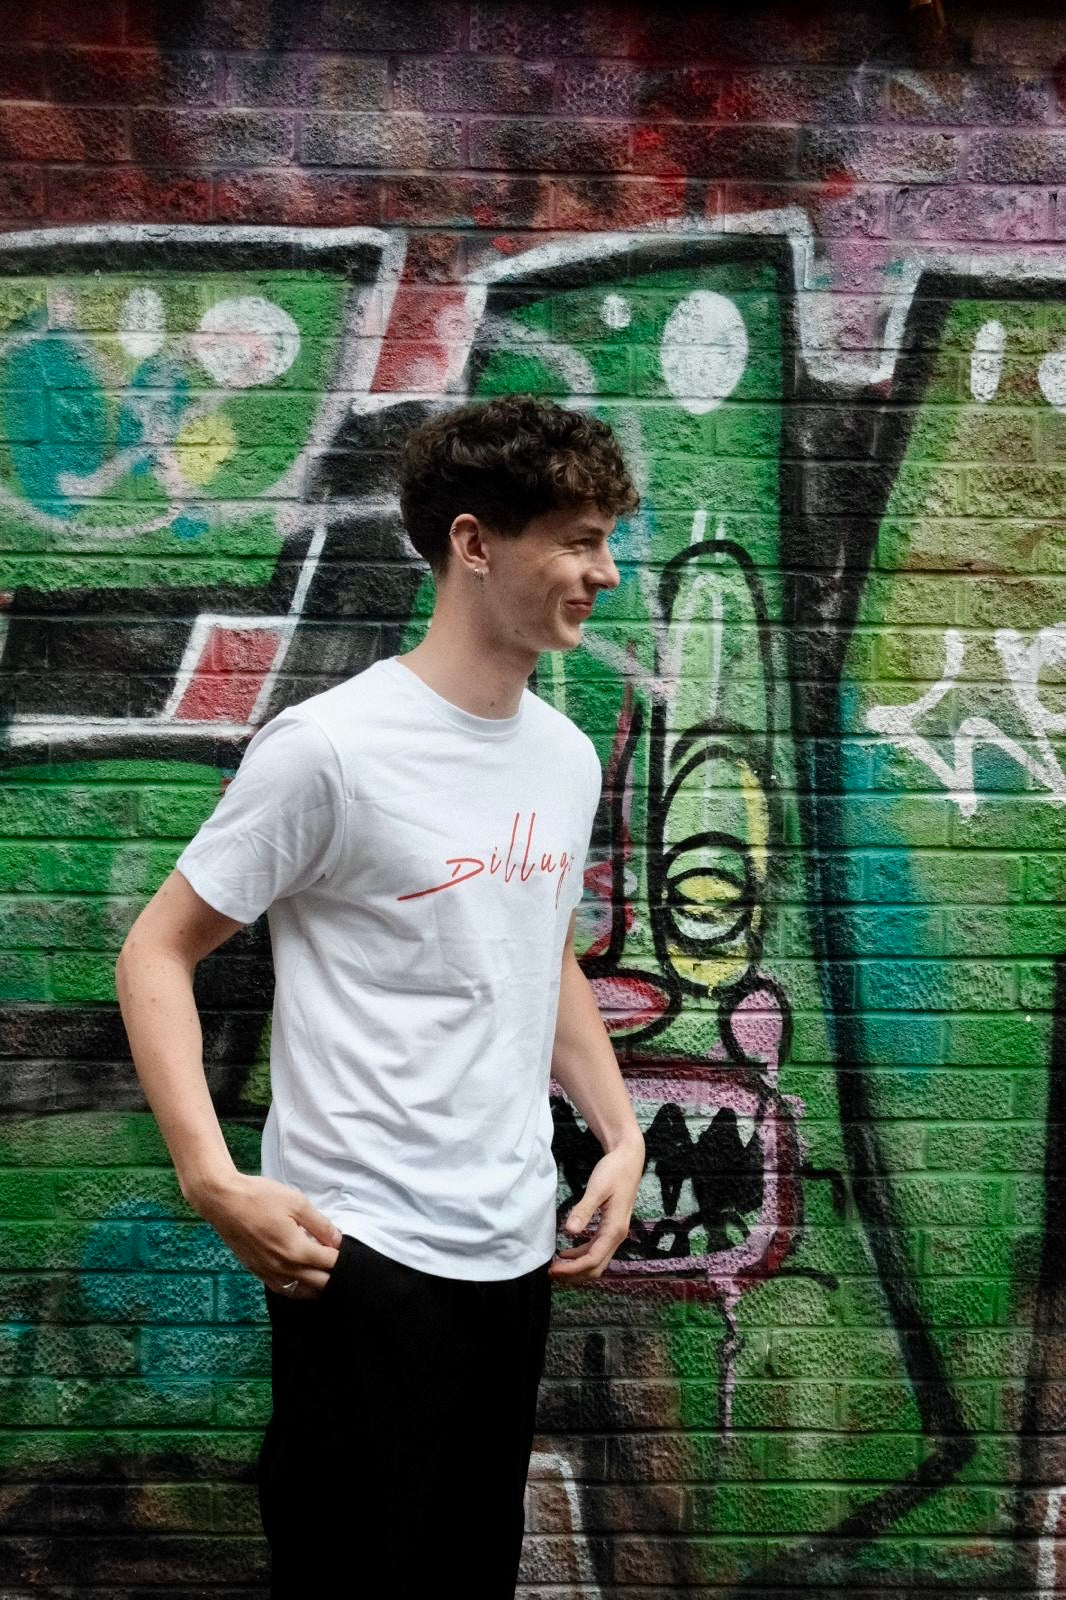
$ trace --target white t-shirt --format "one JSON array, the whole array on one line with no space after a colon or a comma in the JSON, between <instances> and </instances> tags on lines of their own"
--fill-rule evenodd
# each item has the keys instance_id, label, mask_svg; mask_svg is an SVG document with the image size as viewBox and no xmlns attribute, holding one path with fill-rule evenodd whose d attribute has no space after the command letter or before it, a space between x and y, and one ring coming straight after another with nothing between
<instances>
[{"instance_id":1,"label":"white t-shirt","mask_svg":"<svg viewBox=\"0 0 1066 1600\"><path fill-rule=\"evenodd\" d=\"M545 1263L554 1254L556 1171L548 1090L563 946L571 912L577 905L602 776L594 745L574 723L526 688L513 718L476 717L442 698L394 656L284 711L255 732L235 777L175 865L199 895L221 913L247 924L267 910L276 978L271 1043L272 1100L262 1136L262 1172L303 1192L337 1226L398 1261L438 1275L475 1280L512 1278Z\"/></svg>"}]
</instances>

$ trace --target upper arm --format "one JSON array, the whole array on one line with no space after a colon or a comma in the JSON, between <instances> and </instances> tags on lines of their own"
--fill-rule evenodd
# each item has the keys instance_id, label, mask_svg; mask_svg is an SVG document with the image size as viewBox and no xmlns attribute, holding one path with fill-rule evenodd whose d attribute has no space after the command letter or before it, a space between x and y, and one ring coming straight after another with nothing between
<instances>
[{"instance_id":1,"label":"upper arm","mask_svg":"<svg viewBox=\"0 0 1066 1600\"><path fill-rule=\"evenodd\" d=\"M340 861L345 839L347 799L337 750L316 720L292 708L260 727L248 745L238 769L209 816L179 855L174 865L203 900L244 925L253 922L276 901L326 881Z\"/></svg>"},{"instance_id":2,"label":"upper arm","mask_svg":"<svg viewBox=\"0 0 1066 1600\"><path fill-rule=\"evenodd\" d=\"M590 789L588 803L586 841L586 865L591 852L591 835L602 792L603 774L595 748L586 735L582 735L589 755ZM575 906L571 914L563 946L563 962L572 959L576 960L573 943L579 906Z\"/></svg>"},{"instance_id":3,"label":"upper arm","mask_svg":"<svg viewBox=\"0 0 1066 1600\"><path fill-rule=\"evenodd\" d=\"M174 869L164 881L133 924L120 954L120 960L134 955L149 944L177 956L190 969L246 925L219 912L199 895L179 870Z\"/></svg>"}]
</instances>

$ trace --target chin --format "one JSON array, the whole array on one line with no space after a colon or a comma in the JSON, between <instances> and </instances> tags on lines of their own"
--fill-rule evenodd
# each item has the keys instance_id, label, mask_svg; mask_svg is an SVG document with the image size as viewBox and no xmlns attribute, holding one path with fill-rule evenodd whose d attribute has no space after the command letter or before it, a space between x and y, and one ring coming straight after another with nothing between
<instances>
[{"instance_id":1,"label":"chin","mask_svg":"<svg viewBox=\"0 0 1066 1600\"><path fill-rule=\"evenodd\" d=\"M570 651L580 646L583 642L580 627L565 622L561 625L546 628L536 647L540 653Z\"/></svg>"}]
</instances>

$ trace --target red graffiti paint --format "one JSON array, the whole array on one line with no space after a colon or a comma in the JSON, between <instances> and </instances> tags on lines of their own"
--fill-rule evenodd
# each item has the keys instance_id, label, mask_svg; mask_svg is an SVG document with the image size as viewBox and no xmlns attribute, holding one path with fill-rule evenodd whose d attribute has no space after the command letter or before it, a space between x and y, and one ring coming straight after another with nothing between
<instances>
[{"instance_id":1,"label":"red graffiti paint","mask_svg":"<svg viewBox=\"0 0 1066 1600\"><path fill-rule=\"evenodd\" d=\"M203 650L175 713L179 722L222 722L247 723L261 691L265 677L277 658L280 637L275 629L252 629L228 630L222 626L211 629Z\"/></svg>"},{"instance_id":2,"label":"red graffiti paint","mask_svg":"<svg viewBox=\"0 0 1066 1600\"><path fill-rule=\"evenodd\" d=\"M643 1028L665 1015L669 1005L669 996L665 988L655 985L648 977L632 975L593 977L590 982L609 1033L630 1032L636 1028Z\"/></svg>"}]
</instances>

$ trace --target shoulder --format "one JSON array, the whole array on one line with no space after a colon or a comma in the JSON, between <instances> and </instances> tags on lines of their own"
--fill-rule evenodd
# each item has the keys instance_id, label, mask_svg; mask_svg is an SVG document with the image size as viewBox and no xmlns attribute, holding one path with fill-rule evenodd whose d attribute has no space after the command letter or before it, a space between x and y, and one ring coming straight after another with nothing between
<instances>
[{"instance_id":1,"label":"shoulder","mask_svg":"<svg viewBox=\"0 0 1066 1600\"><path fill-rule=\"evenodd\" d=\"M278 805L324 803L337 798L344 788L342 768L336 747L321 719L305 702L284 708L257 729L245 748L233 785L247 794L260 788Z\"/></svg>"},{"instance_id":2,"label":"shoulder","mask_svg":"<svg viewBox=\"0 0 1066 1600\"><path fill-rule=\"evenodd\" d=\"M580 763L587 773L589 783L598 796L602 779L602 769L599 756L593 740L577 724L551 704L530 691L530 697L539 709L533 714L541 719L542 725L551 737L553 748L558 749L560 745L571 750L575 764Z\"/></svg>"},{"instance_id":3,"label":"shoulder","mask_svg":"<svg viewBox=\"0 0 1066 1600\"><path fill-rule=\"evenodd\" d=\"M314 722L326 732L354 709L362 705L377 705L383 698L382 662L378 661L350 677L332 685L286 707L277 716L292 716Z\"/></svg>"},{"instance_id":4,"label":"shoulder","mask_svg":"<svg viewBox=\"0 0 1066 1600\"><path fill-rule=\"evenodd\" d=\"M279 755L283 745L287 753L304 755L312 760L327 755L333 746L320 718L302 703L282 709L256 730L247 748L246 756L269 745L273 755Z\"/></svg>"},{"instance_id":5,"label":"shoulder","mask_svg":"<svg viewBox=\"0 0 1066 1600\"><path fill-rule=\"evenodd\" d=\"M530 701L535 708L534 715L540 718L543 724L556 734L557 738L570 741L576 750L583 750L587 756L597 760L595 746L592 740L575 722L546 699L530 690L526 690Z\"/></svg>"},{"instance_id":6,"label":"shoulder","mask_svg":"<svg viewBox=\"0 0 1066 1600\"><path fill-rule=\"evenodd\" d=\"M383 707L382 684L375 670L376 664L341 682L281 709L259 732L274 728L278 734L283 731L291 744L303 743L311 754L316 748L323 753L331 751L337 760L362 727Z\"/></svg>"},{"instance_id":7,"label":"shoulder","mask_svg":"<svg viewBox=\"0 0 1066 1600\"><path fill-rule=\"evenodd\" d=\"M577 747L584 747L590 754L595 755L595 746L588 734L572 719L545 700L538 701L544 707L547 714L561 727L565 728Z\"/></svg>"},{"instance_id":8,"label":"shoulder","mask_svg":"<svg viewBox=\"0 0 1066 1600\"><path fill-rule=\"evenodd\" d=\"M532 715L540 720L541 724L555 733L558 738L572 740L576 748L583 742L591 743L580 727L548 700L528 687L526 691L527 701Z\"/></svg>"}]
</instances>

